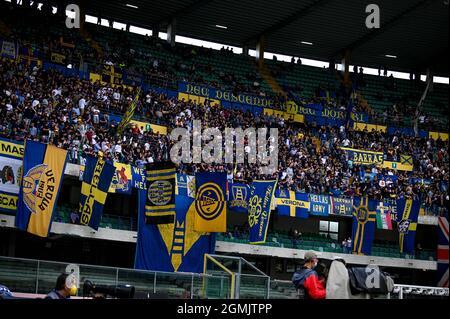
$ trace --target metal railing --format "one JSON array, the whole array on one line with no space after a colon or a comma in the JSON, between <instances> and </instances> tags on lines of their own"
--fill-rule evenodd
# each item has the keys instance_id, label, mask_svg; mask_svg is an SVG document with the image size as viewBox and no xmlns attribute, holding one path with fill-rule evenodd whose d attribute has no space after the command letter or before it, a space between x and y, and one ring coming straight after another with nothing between
<instances>
[{"instance_id":1,"label":"metal railing","mask_svg":"<svg viewBox=\"0 0 450 319\"><path fill-rule=\"evenodd\" d=\"M429 298L437 298L435 297L444 298L448 298L449 294L449 288L437 287L422 286L408 285L394 285L394 291L388 295L388 299L407 299L428 297Z\"/></svg>"},{"instance_id":2,"label":"metal railing","mask_svg":"<svg viewBox=\"0 0 450 319\"><path fill-rule=\"evenodd\" d=\"M78 288L82 288L84 281L89 280L96 284L113 285L123 285L128 284L134 286L136 294L143 295L156 294L163 295L169 298L178 299L193 299L208 298L208 295L202 296L202 286L205 279L214 280L218 282L228 280L228 278L218 274L176 273L131 269L112 267L59 262L7 257L0 256L0 284L7 286L12 292L22 293L45 294L51 291L54 287L58 276L62 273L74 273L78 280ZM217 297L226 299L228 295L220 295ZM82 289L78 289L78 296L82 295Z\"/></svg>"},{"instance_id":3,"label":"metal railing","mask_svg":"<svg viewBox=\"0 0 450 319\"><path fill-rule=\"evenodd\" d=\"M271 280L270 277L248 261L241 257L219 255L205 254L204 272L208 274L208 269L212 269L206 264L209 259L215 265L219 267L228 274L230 275L231 279L230 295L236 299L270 299L270 284Z\"/></svg>"}]
</instances>

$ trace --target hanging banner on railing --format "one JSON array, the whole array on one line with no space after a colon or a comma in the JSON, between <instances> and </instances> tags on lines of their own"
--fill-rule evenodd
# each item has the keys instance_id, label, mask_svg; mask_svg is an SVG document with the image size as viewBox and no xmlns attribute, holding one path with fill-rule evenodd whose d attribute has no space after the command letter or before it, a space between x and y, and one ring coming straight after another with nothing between
<instances>
[{"instance_id":1,"label":"hanging banner on railing","mask_svg":"<svg viewBox=\"0 0 450 319\"><path fill-rule=\"evenodd\" d=\"M383 164L384 159L383 158L383 152L375 152L362 150L343 147L340 148L346 152L349 160L353 161L354 164L370 165L374 165Z\"/></svg>"},{"instance_id":2,"label":"hanging banner on railing","mask_svg":"<svg viewBox=\"0 0 450 319\"><path fill-rule=\"evenodd\" d=\"M227 91L220 90L203 86L190 84L185 82L180 82L178 86L179 93L185 93L189 95L204 97L211 99L230 102L262 107L273 107L274 102L268 98L243 94L236 95L231 92Z\"/></svg>"},{"instance_id":3,"label":"hanging banner on railing","mask_svg":"<svg viewBox=\"0 0 450 319\"><path fill-rule=\"evenodd\" d=\"M0 138L0 210L9 213L15 213L17 208L17 204L20 185L20 181L22 177L23 165L24 147L23 142L19 142Z\"/></svg>"},{"instance_id":4,"label":"hanging banner on railing","mask_svg":"<svg viewBox=\"0 0 450 319\"><path fill-rule=\"evenodd\" d=\"M324 216L328 216L331 212L332 205L330 200L330 196L326 195L321 195L309 194L310 210L310 214L313 215Z\"/></svg>"},{"instance_id":5,"label":"hanging banner on railing","mask_svg":"<svg viewBox=\"0 0 450 319\"><path fill-rule=\"evenodd\" d=\"M332 202L332 207L331 214L336 215L350 217L352 217L352 212L353 202L352 198L336 197L330 197Z\"/></svg>"}]
</instances>

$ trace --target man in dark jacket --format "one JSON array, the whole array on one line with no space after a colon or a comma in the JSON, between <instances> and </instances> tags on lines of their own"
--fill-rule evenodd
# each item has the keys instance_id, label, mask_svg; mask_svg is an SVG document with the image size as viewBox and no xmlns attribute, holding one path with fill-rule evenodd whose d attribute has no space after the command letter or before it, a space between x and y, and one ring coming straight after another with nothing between
<instances>
[{"instance_id":1,"label":"man in dark jacket","mask_svg":"<svg viewBox=\"0 0 450 319\"><path fill-rule=\"evenodd\" d=\"M307 251L304 256L304 264L301 269L295 272L293 276L292 280L299 294L299 299L325 299L326 295L326 290L324 282L319 280L318 274L314 269L318 263L318 257L316 253L312 251Z\"/></svg>"}]
</instances>

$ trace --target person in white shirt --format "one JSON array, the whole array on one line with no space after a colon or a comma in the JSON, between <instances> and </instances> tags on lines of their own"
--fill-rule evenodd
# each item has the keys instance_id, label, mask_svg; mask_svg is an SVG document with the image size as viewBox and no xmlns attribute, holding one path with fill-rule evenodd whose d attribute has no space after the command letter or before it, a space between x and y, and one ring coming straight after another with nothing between
<instances>
[{"instance_id":1,"label":"person in white shirt","mask_svg":"<svg viewBox=\"0 0 450 319\"><path fill-rule=\"evenodd\" d=\"M96 108L95 107L92 109L93 117L93 122L94 124L98 124L99 122L99 117L100 111Z\"/></svg>"},{"instance_id":2,"label":"person in white shirt","mask_svg":"<svg viewBox=\"0 0 450 319\"><path fill-rule=\"evenodd\" d=\"M78 106L80 110L81 114L84 114L84 110L86 105L86 101L83 97L81 98L80 98L78 102Z\"/></svg>"},{"instance_id":3,"label":"person in white shirt","mask_svg":"<svg viewBox=\"0 0 450 319\"><path fill-rule=\"evenodd\" d=\"M349 141L346 137L346 139L344 139L342 143L344 147L348 147L350 144L350 139Z\"/></svg>"}]
</instances>

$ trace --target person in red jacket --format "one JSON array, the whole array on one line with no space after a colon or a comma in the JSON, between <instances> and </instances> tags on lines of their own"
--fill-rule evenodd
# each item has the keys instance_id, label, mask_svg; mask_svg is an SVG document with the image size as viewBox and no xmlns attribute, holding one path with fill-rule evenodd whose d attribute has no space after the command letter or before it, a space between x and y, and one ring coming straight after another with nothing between
<instances>
[{"instance_id":1,"label":"person in red jacket","mask_svg":"<svg viewBox=\"0 0 450 319\"><path fill-rule=\"evenodd\" d=\"M326 295L326 290L324 282L320 280L317 273L314 269L318 263L318 258L317 254L313 251L307 251L304 256L304 264L302 268L294 273L292 280L299 294L299 299L325 299Z\"/></svg>"}]
</instances>

